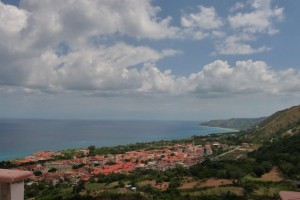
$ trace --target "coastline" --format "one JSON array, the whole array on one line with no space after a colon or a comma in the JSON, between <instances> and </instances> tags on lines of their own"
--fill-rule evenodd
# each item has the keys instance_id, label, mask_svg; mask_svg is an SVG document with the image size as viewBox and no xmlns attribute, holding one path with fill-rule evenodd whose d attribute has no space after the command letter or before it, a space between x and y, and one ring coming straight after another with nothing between
<instances>
[{"instance_id":1,"label":"coastline","mask_svg":"<svg viewBox=\"0 0 300 200\"><path fill-rule=\"evenodd\" d=\"M218 128L227 130L235 132L238 132L242 130L232 128L222 127L213 126L203 125L199 124L199 126L213 128Z\"/></svg>"},{"instance_id":2,"label":"coastline","mask_svg":"<svg viewBox=\"0 0 300 200\"><path fill-rule=\"evenodd\" d=\"M86 148L91 145L99 147L126 145L137 143L157 142L162 140L167 141L186 139L194 135L207 135L217 133L237 132L237 130L219 127L213 127L200 125L195 121L182 122L180 121L129 121L131 122L109 121L87 121L78 125L75 123L75 128L80 126L80 133L74 132L72 121L68 121L66 125L64 121L56 121L64 125L55 133L54 133L57 129L50 131L46 130L46 133L38 132L38 135L28 136L34 138L34 140L25 139L17 141L21 146L13 150L13 146L8 145L10 141L5 142L6 138L3 137L2 144L0 148L0 161L4 161L23 158L31 155L35 152L42 151L63 151L69 149L75 149ZM107 126L117 126L117 129L111 130L113 128L107 129ZM14 137L19 137L20 134L26 134L30 131L22 132ZM101 134L101 128L104 126L106 128ZM44 126L38 124L43 131ZM40 141L38 137L44 137ZM53 121L49 123L52 125ZM16 139L12 138L11 141Z\"/></svg>"}]
</instances>

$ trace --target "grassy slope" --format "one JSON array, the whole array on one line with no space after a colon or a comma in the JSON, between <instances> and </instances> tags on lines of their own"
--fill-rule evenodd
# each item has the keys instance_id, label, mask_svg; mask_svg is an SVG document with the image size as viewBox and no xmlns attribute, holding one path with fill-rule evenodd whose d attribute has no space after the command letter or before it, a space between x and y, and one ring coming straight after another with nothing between
<instances>
[{"instance_id":1,"label":"grassy slope","mask_svg":"<svg viewBox=\"0 0 300 200\"><path fill-rule=\"evenodd\" d=\"M292 133L294 132L298 132L300 127L300 106L295 106L290 108L289 108L275 113L269 117L265 119L262 123L259 124L259 128L254 132L254 136L259 139L269 139L273 137L276 137L281 136L288 131Z\"/></svg>"}]
</instances>

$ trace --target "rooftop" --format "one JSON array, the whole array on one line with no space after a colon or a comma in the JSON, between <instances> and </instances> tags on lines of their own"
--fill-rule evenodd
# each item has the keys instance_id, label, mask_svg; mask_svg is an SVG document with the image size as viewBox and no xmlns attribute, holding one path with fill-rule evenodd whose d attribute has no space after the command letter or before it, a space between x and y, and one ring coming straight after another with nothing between
<instances>
[{"instance_id":1,"label":"rooftop","mask_svg":"<svg viewBox=\"0 0 300 200\"><path fill-rule=\"evenodd\" d=\"M300 200L300 192L286 191L282 191L279 193L281 200Z\"/></svg>"},{"instance_id":2,"label":"rooftop","mask_svg":"<svg viewBox=\"0 0 300 200\"><path fill-rule=\"evenodd\" d=\"M31 176L32 174L32 173L28 171L16 170L0 169L0 183L14 183L25 179Z\"/></svg>"}]
</instances>

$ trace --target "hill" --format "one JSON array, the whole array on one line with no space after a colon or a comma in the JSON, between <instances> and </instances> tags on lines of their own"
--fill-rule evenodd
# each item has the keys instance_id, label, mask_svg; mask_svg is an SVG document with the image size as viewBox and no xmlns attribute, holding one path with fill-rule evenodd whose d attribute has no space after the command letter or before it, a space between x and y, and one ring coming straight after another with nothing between
<instances>
[{"instance_id":1,"label":"hill","mask_svg":"<svg viewBox=\"0 0 300 200\"><path fill-rule=\"evenodd\" d=\"M223 120L212 120L207 122L201 123L201 125L208 126L217 127L234 129L243 130L247 130L259 124L264 120L267 119L264 117L260 117L262 118L235 118Z\"/></svg>"},{"instance_id":2,"label":"hill","mask_svg":"<svg viewBox=\"0 0 300 200\"><path fill-rule=\"evenodd\" d=\"M261 163L266 161L272 163L273 166L278 166L283 173L289 177L295 179L299 179L300 177L300 159L299 161L300 153L300 134L296 134L296 135L284 137L279 140L262 146L257 150L253 152L249 153L249 156L256 158L257 162Z\"/></svg>"},{"instance_id":3,"label":"hill","mask_svg":"<svg viewBox=\"0 0 300 200\"><path fill-rule=\"evenodd\" d=\"M293 135L296 133L300 132L300 105L283 110L279 111L275 113L261 122L258 126L258 127L255 131L254 130L252 135L257 139L263 140L273 138L279 137L287 135Z\"/></svg>"}]
</instances>

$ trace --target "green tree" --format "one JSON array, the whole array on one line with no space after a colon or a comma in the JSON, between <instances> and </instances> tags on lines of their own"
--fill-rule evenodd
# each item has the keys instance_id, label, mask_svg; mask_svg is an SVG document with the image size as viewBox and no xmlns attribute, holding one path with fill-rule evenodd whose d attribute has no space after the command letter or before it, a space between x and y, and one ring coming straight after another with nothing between
<instances>
[{"instance_id":1,"label":"green tree","mask_svg":"<svg viewBox=\"0 0 300 200\"><path fill-rule=\"evenodd\" d=\"M125 187L125 183L122 181L118 181L118 186L121 188Z\"/></svg>"},{"instance_id":2,"label":"green tree","mask_svg":"<svg viewBox=\"0 0 300 200\"><path fill-rule=\"evenodd\" d=\"M36 176L42 176L43 173L40 171L35 171L32 173Z\"/></svg>"},{"instance_id":3,"label":"green tree","mask_svg":"<svg viewBox=\"0 0 300 200\"><path fill-rule=\"evenodd\" d=\"M57 171L57 169L56 168L52 168L48 170L48 172L53 173Z\"/></svg>"}]
</instances>

